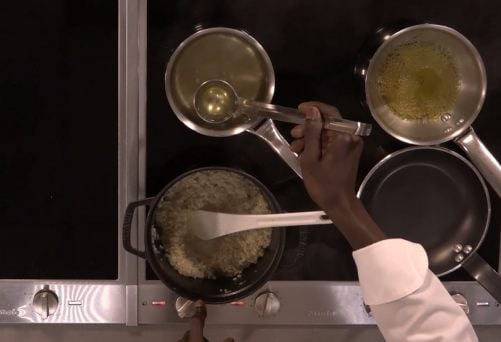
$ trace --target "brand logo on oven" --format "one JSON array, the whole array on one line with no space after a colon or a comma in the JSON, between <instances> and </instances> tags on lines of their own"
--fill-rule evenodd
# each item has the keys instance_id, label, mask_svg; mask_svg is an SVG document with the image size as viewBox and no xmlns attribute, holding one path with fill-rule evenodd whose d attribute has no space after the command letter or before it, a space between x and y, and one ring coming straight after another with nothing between
<instances>
[{"instance_id":1,"label":"brand logo on oven","mask_svg":"<svg viewBox=\"0 0 501 342\"><path fill-rule=\"evenodd\" d=\"M0 316L17 316L19 315L19 311L16 309L0 309Z\"/></svg>"},{"instance_id":2,"label":"brand logo on oven","mask_svg":"<svg viewBox=\"0 0 501 342\"><path fill-rule=\"evenodd\" d=\"M336 311L332 310L310 310L307 312L307 316L310 317L333 317L337 315Z\"/></svg>"}]
</instances>

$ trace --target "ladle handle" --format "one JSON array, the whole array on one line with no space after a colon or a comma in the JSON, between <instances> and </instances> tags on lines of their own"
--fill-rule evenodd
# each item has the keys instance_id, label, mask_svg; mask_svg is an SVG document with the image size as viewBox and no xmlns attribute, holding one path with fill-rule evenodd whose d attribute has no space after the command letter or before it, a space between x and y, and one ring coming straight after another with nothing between
<instances>
[{"instance_id":1,"label":"ladle handle","mask_svg":"<svg viewBox=\"0 0 501 342\"><path fill-rule=\"evenodd\" d=\"M262 117L269 118L274 120L298 124L303 124L305 120L305 115L298 110L293 108L272 104L265 103L257 101L251 101L243 104L241 108L245 111L251 111L252 115L256 115ZM344 119L330 118L324 118L324 129L332 130L345 133L363 136L369 136L373 127L369 124Z\"/></svg>"},{"instance_id":2,"label":"ladle handle","mask_svg":"<svg viewBox=\"0 0 501 342\"><path fill-rule=\"evenodd\" d=\"M301 168L297 156L290 148L289 144L282 135L281 135L271 119L266 120L260 125L254 129L250 129L247 131L256 135L268 143L272 148L286 163L301 179L302 177Z\"/></svg>"},{"instance_id":3,"label":"ladle handle","mask_svg":"<svg viewBox=\"0 0 501 342\"><path fill-rule=\"evenodd\" d=\"M482 142L470 126L466 133L456 139L455 142L464 150L483 176L492 187L500 198L501 196L501 167L499 163Z\"/></svg>"}]
</instances>

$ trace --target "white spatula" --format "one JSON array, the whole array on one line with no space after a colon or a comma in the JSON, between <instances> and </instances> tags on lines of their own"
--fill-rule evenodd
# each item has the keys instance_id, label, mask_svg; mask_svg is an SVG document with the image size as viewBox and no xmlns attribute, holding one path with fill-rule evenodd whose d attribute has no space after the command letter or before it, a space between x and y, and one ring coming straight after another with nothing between
<instances>
[{"instance_id":1,"label":"white spatula","mask_svg":"<svg viewBox=\"0 0 501 342\"><path fill-rule=\"evenodd\" d=\"M294 213L272 214L250 215L231 214L199 210L191 212L188 222L188 228L195 235L204 240L208 240L238 232L262 228L310 225L331 224L332 222L323 211L300 212Z\"/></svg>"}]
</instances>

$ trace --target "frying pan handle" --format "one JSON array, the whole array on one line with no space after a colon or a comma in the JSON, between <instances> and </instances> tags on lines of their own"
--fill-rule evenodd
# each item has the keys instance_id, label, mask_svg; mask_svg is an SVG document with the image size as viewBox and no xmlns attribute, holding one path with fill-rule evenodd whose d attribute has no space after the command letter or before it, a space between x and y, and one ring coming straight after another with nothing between
<instances>
[{"instance_id":1,"label":"frying pan handle","mask_svg":"<svg viewBox=\"0 0 501 342\"><path fill-rule=\"evenodd\" d=\"M480 256L476 253L473 253L462 265L465 270L481 285L485 288L498 303L501 303L501 276Z\"/></svg>"},{"instance_id":2,"label":"frying pan handle","mask_svg":"<svg viewBox=\"0 0 501 342\"><path fill-rule=\"evenodd\" d=\"M470 127L465 134L455 139L455 142L465 151L487 181L492 187L500 198L501 196L501 167L499 163L482 142L471 127Z\"/></svg>"},{"instance_id":3,"label":"frying pan handle","mask_svg":"<svg viewBox=\"0 0 501 342\"><path fill-rule=\"evenodd\" d=\"M254 129L249 129L248 131L258 136L268 143L272 148L287 164L301 179L302 177L301 168L297 156L290 148L289 144L282 135L281 135L271 119L267 119L258 127Z\"/></svg>"},{"instance_id":4,"label":"frying pan handle","mask_svg":"<svg viewBox=\"0 0 501 342\"><path fill-rule=\"evenodd\" d=\"M122 240L124 249L133 254L142 258L146 258L146 254L144 251L140 251L136 249L132 246L131 239L131 233L132 221L136 208L141 206L148 205L152 202L153 198L145 199L129 203L126 209L124 217L123 224Z\"/></svg>"}]
</instances>

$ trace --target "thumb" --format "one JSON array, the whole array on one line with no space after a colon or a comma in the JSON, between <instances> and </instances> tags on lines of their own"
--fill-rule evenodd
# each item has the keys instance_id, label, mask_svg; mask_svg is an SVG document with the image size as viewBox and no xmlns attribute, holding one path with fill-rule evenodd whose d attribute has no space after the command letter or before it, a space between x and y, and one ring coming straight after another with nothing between
<instances>
[{"instance_id":1,"label":"thumb","mask_svg":"<svg viewBox=\"0 0 501 342\"><path fill-rule=\"evenodd\" d=\"M198 300L195 304L195 312L190 321L190 329L189 333L188 342L196 342L203 341L203 331L207 314L206 308L203 301Z\"/></svg>"},{"instance_id":2,"label":"thumb","mask_svg":"<svg viewBox=\"0 0 501 342\"><path fill-rule=\"evenodd\" d=\"M316 161L320 159L321 147L322 118L320 112L317 107L309 107L304 109L305 117L306 115L305 126L304 140L305 146L304 151L301 158L304 158L305 161Z\"/></svg>"}]
</instances>

